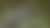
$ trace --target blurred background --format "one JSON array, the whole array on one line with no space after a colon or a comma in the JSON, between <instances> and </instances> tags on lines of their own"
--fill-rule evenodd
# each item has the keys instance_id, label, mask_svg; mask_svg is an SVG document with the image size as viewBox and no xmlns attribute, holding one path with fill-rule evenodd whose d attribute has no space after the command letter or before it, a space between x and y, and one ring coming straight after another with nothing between
<instances>
[{"instance_id":1,"label":"blurred background","mask_svg":"<svg viewBox=\"0 0 50 28\"><path fill-rule=\"evenodd\" d=\"M49 15L48 12L49 14L48 10L49 12L48 7L48 0L0 0L0 28L50 28L50 18L49 20L50 16L47 15Z\"/></svg>"}]
</instances>

